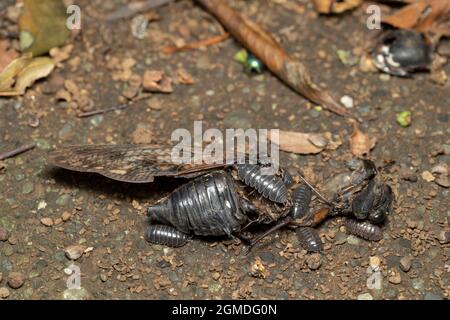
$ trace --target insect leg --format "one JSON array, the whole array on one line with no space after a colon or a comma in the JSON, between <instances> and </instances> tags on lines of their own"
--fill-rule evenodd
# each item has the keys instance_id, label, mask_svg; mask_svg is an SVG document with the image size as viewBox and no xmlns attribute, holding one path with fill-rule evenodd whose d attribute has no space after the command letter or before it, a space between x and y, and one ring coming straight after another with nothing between
<instances>
[{"instance_id":1,"label":"insect leg","mask_svg":"<svg viewBox=\"0 0 450 320\"><path fill-rule=\"evenodd\" d=\"M263 239L269 235L285 226L289 225L293 220L289 215L281 220L275 225L271 228L262 234L251 240L245 251L245 254L248 254L254 246L258 243Z\"/></svg>"}]
</instances>

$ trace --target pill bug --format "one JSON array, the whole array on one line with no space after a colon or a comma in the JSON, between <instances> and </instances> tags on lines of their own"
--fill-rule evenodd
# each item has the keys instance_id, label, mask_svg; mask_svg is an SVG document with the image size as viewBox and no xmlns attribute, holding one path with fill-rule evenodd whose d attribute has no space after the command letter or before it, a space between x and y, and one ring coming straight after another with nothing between
<instances>
[{"instance_id":1,"label":"pill bug","mask_svg":"<svg viewBox=\"0 0 450 320\"><path fill-rule=\"evenodd\" d=\"M317 230L311 227L299 227L296 231L297 236L301 246L306 250L312 252L318 252L322 250L323 245Z\"/></svg>"},{"instance_id":2,"label":"pill bug","mask_svg":"<svg viewBox=\"0 0 450 320\"><path fill-rule=\"evenodd\" d=\"M283 170L282 173L282 177L281 175L282 180L287 188L289 188L293 185L294 181L292 176L287 170Z\"/></svg>"},{"instance_id":3,"label":"pill bug","mask_svg":"<svg viewBox=\"0 0 450 320\"><path fill-rule=\"evenodd\" d=\"M359 221L352 219L346 219L346 228L349 233L370 241L377 241L381 240L383 236L381 228L378 226L373 224L368 221Z\"/></svg>"},{"instance_id":4,"label":"pill bug","mask_svg":"<svg viewBox=\"0 0 450 320\"><path fill-rule=\"evenodd\" d=\"M260 165L250 164L242 164L237 166L238 175L241 181L242 181L247 185L255 189L264 197L274 202L282 204L286 204L288 200L288 191L286 186L282 178L276 175L268 175L262 174Z\"/></svg>"},{"instance_id":5,"label":"pill bug","mask_svg":"<svg viewBox=\"0 0 450 320\"><path fill-rule=\"evenodd\" d=\"M165 245L171 247L180 247L186 244L190 237L186 234L182 232L171 226L163 225L158 225L154 224L156 225L151 225L146 229L145 236L146 241L155 244Z\"/></svg>"},{"instance_id":6,"label":"pill bug","mask_svg":"<svg viewBox=\"0 0 450 320\"><path fill-rule=\"evenodd\" d=\"M302 184L294 190L292 194L292 200L293 204L291 209L290 214L293 219L297 219L303 217L308 213L309 205L311 201L312 191L309 186L305 184Z\"/></svg>"},{"instance_id":7,"label":"pill bug","mask_svg":"<svg viewBox=\"0 0 450 320\"><path fill-rule=\"evenodd\" d=\"M228 173L221 171L214 171L214 172L203 175L183 185L171 193L168 197L148 208L147 215L151 223L158 224L170 225L187 234L193 233L197 235L210 236L216 236L227 235L231 237L233 233L239 231L247 218L240 203L235 184L232 178Z\"/></svg>"}]
</instances>

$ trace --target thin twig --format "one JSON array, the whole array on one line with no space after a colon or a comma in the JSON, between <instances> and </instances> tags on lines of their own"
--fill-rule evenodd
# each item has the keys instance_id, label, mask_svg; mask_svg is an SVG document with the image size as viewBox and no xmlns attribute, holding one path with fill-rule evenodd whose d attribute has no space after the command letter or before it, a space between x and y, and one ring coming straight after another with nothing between
<instances>
[{"instance_id":1,"label":"thin twig","mask_svg":"<svg viewBox=\"0 0 450 320\"><path fill-rule=\"evenodd\" d=\"M213 45L221 42L225 40L230 37L229 33L223 33L223 34L206 39L186 44L186 45L180 47L174 46L169 46L164 48L163 51L166 54L171 54L180 51L185 51Z\"/></svg>"},{"instance_id":2,"label":"thin twig","mask_svg":"<svg viewBox=\"0 0 450 320\"><path fill-rule=\"evenodd\" d=\"M120 104L122 105L115 106L108 108L100 109L87 112L81 113L77 115L80 118L82 118L94 116L99 114L103 114L109 112L115 111L118 110L122 110L128 107L131 104Z\"/></svg>"},{"instance_id":3,"label":"thin twig","mask_svg":"<svg viewBox=\"0 0 450 320\"><path fill-rule=\"evenodd\" d=\"M17 148L8 152L0 153L0 160L2 160L13 157L20 154L30 150L34 148L37 145L34 143L29 143L31 144L24 145Z\"/></svg>"}]
</instances>

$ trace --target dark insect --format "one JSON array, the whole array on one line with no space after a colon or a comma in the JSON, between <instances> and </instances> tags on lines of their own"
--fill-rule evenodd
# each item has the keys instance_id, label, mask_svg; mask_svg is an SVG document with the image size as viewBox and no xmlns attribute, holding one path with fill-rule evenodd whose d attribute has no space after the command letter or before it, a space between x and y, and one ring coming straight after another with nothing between
<instances>
[{"instance_id":1,"label":"dark insect","mask_svg":"<svg viewBox=\"0 0 450 320\"><path fill-rule=\"evenodd\" d=\"M383 235L382 231L380 227L371 223L367 221L360 221L352 219L347 219L346 224L346 228L348 232L352 234L367 240L374 241L378 241L382 239Z\"/></svg>"},{"instance_id":2,"label":"dark insect","mask_svg":"<svg viewBox=\"0 0 450 320\"><path fill-rule=\"evenodd\" d=\"M226 235L230 237L241 229L241 225L248 219L244 212L245 206L241 205L241 200L237 192L237 187L231 176L227 173L222 171L215 171L201 176L183 185L174 191L166 198L154 205L148 208L148 217L151 224L158 223L173 226L179 230L187 234L193 233L197 235L206 236L217 236Z\"/></svg>"},{"instance_id":3,"label":"dark insect","mask_svg":"<svg viewBox=\"0 0 450 320\"><path fill-rule=\"evenodd\" d=\"M394 30L386 33L380 40L378 45L372 54L375 66L382 71L397 76L410 76L413 71L428 69L431 62L431 46L422 34L413 30Z\"/></svg>"},{"instance_id":4,"label":"dark insect","mask_svg":"<svg viewBox=\"0 0 450 320\"><path fill-rule=\"evenodd\" d=\"M311 227L299 227L296 229L296 233L299 241L302 247L306 250L312 252L318 252L322 250L322 243L319 235L317 231L317 230Z\"/></svg>"},{"instance_id":5,"label":"dark insect","mask_svg":"<svg viewBox=\"0 0 450 320\"><path fill-rule=\"evenodd\" d=\"M165 225L158 225L154 224L149 226L146 231L145 236L146 240L151 243L165 245L171 247L180 247L186 244L190 237L186 234L182 232L171 226Z\"/></svg>"},{"instance_id":6,"label":"dark insect","mask_svg":"<svg viewBox=\"0 0 450 320\"><path fill-rule=\"evenodd\" d=\"M291 209L290 214L294 220L303 217L308 213L310 202L311 202L312 192L311 188L307 184L302 184L294 190L292 194L292 199L293 205Z\"/></svg>"},{"instance_id":7,"label":"dark insect","mask_svg":"<svg viewBox=\"0 0 450 320\"><path fill-rule=\"evenodd\" d=\"M260 172L262 168L260 165L250 164L243 164L241 165L237 165L237 169L239 178L247 185L255 189L266 198L272 201L277 203L286 204L288 200L288 192L286 184L283 180L283 178L275 175L265 175ZM287 177L287 182L289 182L289 177ZM285 179L286 181L286 175L284 175Z\"/></svg>"},{"instance_id":8,"label":"dark insect","mask_svg":"<svg viewBox=\"0 0 450 320\"><path fill-rule=\"evenodd\" d=\"M116 180L137 183L152 182L154 177L165 176L188 178L192 179L174 191L170 195L148 208L148 218L152 227L147 231L146 239L152 242L181 246L189 235L240 237L240 232L254 221L261 223L276 223L269 230L251 240L248 247L250 249L263 238L272 232L288 225L299 228L299 239L306 249L313 251L321 247L320 237L311 229L300 230L305 227L314 227L329 216L340 214L352 214L353 210L357 210L357 215L376 223L383 221L391 206L392 192L389 186L373 181L378 173L372 161L364 160L360 169L352 173L348 183L338 191L332 202L326 199L306 181L294 187L292 193L289 189L294 180L286 170L280 169L273 175L263 175L261 169L268 166L267 159L260 159L258 164L210 164L205 162L198 164L180 164L171 162L172 147L162 148L158 146L133 146L87 145L62 148L50 154L49 161L56 166L82 172L95 172ZM308 214L313 191L328 206L312 214ZM171 227L165 230L162 225ZM197 149L192 152L194 158Z\"/></svg>"}]
</instances>

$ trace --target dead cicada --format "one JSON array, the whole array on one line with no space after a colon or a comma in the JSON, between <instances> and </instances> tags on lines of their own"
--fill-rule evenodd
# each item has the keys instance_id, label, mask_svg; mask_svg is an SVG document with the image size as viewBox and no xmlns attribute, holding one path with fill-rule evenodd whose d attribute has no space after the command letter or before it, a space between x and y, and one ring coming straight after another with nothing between
<instances>
[{"instance_id":1,"label":"dead cicada","mask_svg":"<svg viewBox=\"0 0 450 320\"><path fill-rule=\"evenodd\" d=\"M281 167L273 174L264 174L262 169L271 164L269 159L258 159L256 164L243 163L214 164L206 163L188 164L172 163L171 158L172 149L155 146L109 145L86 145L66 147L52 152L48 159L54 165L71 170L83 172L95 172L115 180L133 183L148 183L161 176L191 179L176 189L169 195L148 208L149 227L144 238L151 242L174 246L182 246L192 235L203 236L225 236L231 238L241 238L241 232L251 224L275 224L273 231L285 225L290 225L300 228L309 228L298 232L299 239L309 251L318 251L321 247L320 239L312 227L324 220L327 216L344 210L346 197L332 200L337 204L312 214L309 211L311 192L316 190L308 182L295 179ZM249 249L266 235L264 234L250 241ZM359 182L361 186L372 177L368 177ZM378 206L378 200L372 204Z\"/></svg>"}]
</instances>

